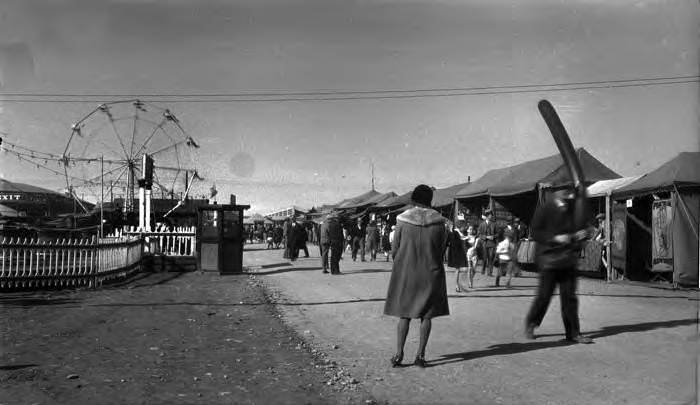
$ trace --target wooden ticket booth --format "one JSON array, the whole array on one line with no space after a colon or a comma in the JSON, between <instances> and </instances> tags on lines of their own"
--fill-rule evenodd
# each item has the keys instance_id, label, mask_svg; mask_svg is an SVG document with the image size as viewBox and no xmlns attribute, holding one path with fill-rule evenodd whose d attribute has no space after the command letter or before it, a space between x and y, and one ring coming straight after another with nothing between
<instances>
[{"instance_id":1,"label":"wooden ticket booth","mask_svg":"<svg viewBox=\"0 0 700 405\"><path fill-rule=\"evenodd\" d=\"M230 274L241 273L243 269L242 261L244 240L243 221L244 210L251 208L247 205L227 204L225 205L212 204L197 207L197 266L200 271L217 271L221 274Z\"/></svg>"}]
</instances>

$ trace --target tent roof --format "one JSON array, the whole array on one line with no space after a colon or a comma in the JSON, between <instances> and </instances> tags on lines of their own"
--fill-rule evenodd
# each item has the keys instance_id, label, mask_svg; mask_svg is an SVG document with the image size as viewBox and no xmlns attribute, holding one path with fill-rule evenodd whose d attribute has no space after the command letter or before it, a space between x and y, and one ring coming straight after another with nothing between
<instances>
[{"instance_id":1,"label":"tent roof","mask_svg":"<svg viewBox=\"0 0 700 405\"><path fill-rule=\"evenodd\" d=\"M636 181L618 189L613 192L614 198L648 194L672 188L674 185L679 188L693 186L700 186L700 152L682 152L674 158L658 167L658 168L644 175Z\"/></svg>"},{"instance_id":2,"label":"tent roof","mask_svg":"<svg viewBox=\"0 0 700 405\"><path fill-rule=\"evenodd\" d=\"M357 208L369 205L375 205L382 202L390 199L396 197L396 193L392 192L385 193L377 193L377 194L356 202L357 203L347 205L342 203L338 208L348 209L353 208Z\"/></svg>"},{"instance_id":3,"label":"tent roof","mask_svg":"<svg viewBox=\"0 0 700 405\"><path fill-rule=\"evenodd\" d=\"M381 194L381 193L375 190L371 190L367 192L354 197L343 200L338 203L336 208L340 209L351 208L361 205L361 203L374 197Z\"/></svg>"},{"instance_id":4,"label":"tent roof","mask_svg":"<svg viewBox=\"0 0 700 405\"><path fill-rule=\"evenodd\" d=\"M470 183L463 183L448 187L434 190L433 197L431 205L434 207L441 207L453 204L456 194Z\"/></svg>"},{"instance_id":5,"label":"tent roof","mask_svg":"<svg viewBox=\"0 0 700 405\"><path fill-rule=\"evenodd\" d=\"M393 197L375 205L376 208L383 208L401 206L405 205L411 202L411 197L412 191Z\"/></svg>"},{"instance_id":6,"label":"tent roof","mask_svg":"<svg viewBox=\"0 0 700 405\"><path fill-rule=\"evenodd\" d=\"M487 194L490 187L498 183L503 178L509 174L510 168L506 166L506 168L493 169L488 171L482 176L476 180L467 184L456 193L455 197L460 198L475 197L481 195Z\"/></svg>"},{"instance_id":7,"label":"tent roof","mask_svg":"<svg viewBox=\"0 0 700 405\"><path fill-rule=\"evenodd\" d=\"M512 166L487 172L484 176L466 187L458 193L458 197L462 198L486 195L501 197L515 195L535 190L539 183L545 183L552 187L558 187L571 183L568 171L560 154L556 154L543 158L533 160ZM586 180L590 182L621 177L599 161L583 148L578 148L576 152L582 167Z\"/></svg>"},{"instance_id":8,"label":"tent roof","mask_svg":"<svg viewBox=\"0 0 700 405\"><path fill-rule=\"evenodd\" d=\"M52 194L59 195L63 196L63 194L47 189L26 184L20 183L11 182L4 179L0 179L0 192L16 192L31 193Z\"/></svg>"},{"instance_id":9,"label":"tent roof","mask_svg":"<svg viewBox=\"0 0 700 405\"><path fill-rule=\"evenodd\" d=\"M607 180L601 180L587 187L589 197L599 197L604 196L613 191L620 188L625 186L635 181L641 177L641 176L633 176Z\"/></svg>"}]
</instances>

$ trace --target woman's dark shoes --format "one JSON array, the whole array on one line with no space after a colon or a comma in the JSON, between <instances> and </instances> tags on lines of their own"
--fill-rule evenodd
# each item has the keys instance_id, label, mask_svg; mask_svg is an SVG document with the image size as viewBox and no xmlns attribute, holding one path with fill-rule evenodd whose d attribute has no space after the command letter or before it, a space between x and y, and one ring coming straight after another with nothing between
<instances>
[{"instance_id":1,"label":"woman's dark shoes","mask_svg":"<svg viewBox=\"0 0 700 405\"><path fill-rule=\"evenodd\" d=\"M399 354L394 355L391 359L390 359L392 367L395 368L400 366L403 359L403 353Z\"/></svg>"},{"instance_id":2,"label":"woman's dark shoes","mask_svg":"<svg viewBox=\"0 0 700 405\"><path fill-rule=\"evenodd\" d=\"M417 367L423 368L427 367L427 363L424 358L424 355L417 355L414 361L414 365L419 366Z\"/></svg>"}]
</instances>

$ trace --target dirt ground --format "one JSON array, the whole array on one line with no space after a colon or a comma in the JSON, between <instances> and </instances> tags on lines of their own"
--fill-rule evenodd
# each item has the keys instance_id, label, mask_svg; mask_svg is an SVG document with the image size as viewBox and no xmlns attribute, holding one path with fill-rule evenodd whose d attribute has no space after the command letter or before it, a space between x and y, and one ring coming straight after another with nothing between
<instances>
[{"instance_id":1,"label":"dirt ground","mask_svg":"<svg viewBox=\"0 0 700 405\"><path fill-rule=\"evenodd\" d=\"M501 404L693 404L697 402L698 370L698 292L581 279L578 284L582 330L596 341L591 346L564 343L558 300L556 296L534 342L522 337L522 322L537 285L536 274L528 273L514 281L513 289L493 288L493 279L477 274L475 290L456 294L453 272L447 272L450 316L436 319L427 352L428 369L409 366L391 369L388 361L394 350L396 320L381 313L392 263L351 261L348 254L341 263L342 276L321 275L317 247L310 246L311 257L288 263L281 252L248 245L243 260L250 274L223 277L215 273L145 273L130 281L98 290L23 292L0 294L2 336L0 358L0 404L205 404L336 404ZM411 363L418 341L416 324L412 322L404 362Z\"/></svg>"},{"instance_id":2,"label":"dirt ground","mask_svg":"<svg viewBox=\"0 0 700 405\"><path fill-rule=\"evenodd\" d=\"M574 345L565 341L558 296L554 297L535 341L523 338L524 317L534 297L537 282L536 273L525 273L514 281L513 288L493 287L494 278L477 274L474 290L464 293L455 293L455 272L448 271L447 282L450 316L435 319L426 354L429 367L425 369L409 366L396 369L389 368L389 359L395 350L396 318L383 315L383 306L391 270L391 262L352 262L349 253L343 256L340 276L323 275L319 270L318 247L309 249L313 257L295 262L292 266L275 266L270 263L280 262L281 252L269 251L250 252L246 260L259 266L253 269L272 293L287 322L299 331L307 331L306 338L318 346L334 341L341 347L328 355L340 364L349 365L375 400L399 404L624 404L697 404L698 371L698 290L673 290L657 285L637 285L626 283L608 283L598 279L579 278L578 295L582 331L595 340L593 345ZM412 321L406 346L405 362L412 362L418 343L417 323Z\"/></svg>"},{"instance_id":3,"label":"dirt ground","mask_svg":"<svg viewBox=\"0 0 700 405\"><path fill-rule=\"evenodd\" d=\"M332 345L323 350L309 347L298 334L286 326L255 277L249 275L223 276L212 273L159 273L142 275L127 283L97 290L9 293L0 296L2 335L0 359L0 404L261 404L284 403L293 404L374 403L347 370L328 359L323 352L334 350Z\"/></svg>"}]
</instances>

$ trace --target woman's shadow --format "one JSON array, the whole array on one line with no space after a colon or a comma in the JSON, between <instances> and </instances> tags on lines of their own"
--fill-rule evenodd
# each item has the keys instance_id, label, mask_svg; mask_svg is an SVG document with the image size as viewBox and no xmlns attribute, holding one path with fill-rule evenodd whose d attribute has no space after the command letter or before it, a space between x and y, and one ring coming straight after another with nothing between
<instances>
[{"instance_id":1,"label":"woman's shadow","mask_svg":"<svg viewBox=\"0 0 700 405\"><path fill-rule=\"evenodd\" d=\"M427 366L431 367L471 360L484 357L514 354L555 347L574 345L576 343L563 340L557 341L531 341L523 343L519 342L506 343L493 345L484 350L457 353L442 355L437 359L429 362ZM623 333L642 332L662 328L667 328L698 324L698 317L678 320L622 325L607 326L597 331L585 334L590 338L596 339ZM559 336L559 334L545 334L536 336L538 337Z\"/></svg>"}]
</instances>

